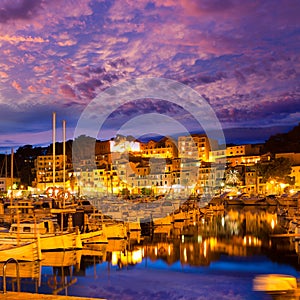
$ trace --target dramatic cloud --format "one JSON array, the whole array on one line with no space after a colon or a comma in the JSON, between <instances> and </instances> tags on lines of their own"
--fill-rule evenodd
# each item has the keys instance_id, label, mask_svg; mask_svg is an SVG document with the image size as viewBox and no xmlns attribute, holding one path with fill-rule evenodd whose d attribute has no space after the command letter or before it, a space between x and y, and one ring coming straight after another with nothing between
<instances>
[{"instance_id":1,"label":"dramatic cloud","mask_svg":"<svg viewBox=\"0 0 300 300\"><path fill-rule=\"evenodd\" d=\"M213 0L143 0L139 1L89 0L21 0L15 1L3 0L0 5L0 105L5 104L12 113L12 122L1 118L1 126L6 134L0 137L0 143L9 140L8 136L20 137L16 127L35 132L44 132L50 123L51 113L55 110L65 118L70 129L74 127L82 111L94 97L112 85L134 78L145 77L161 77L176 80L193 88L209 102L219 118L224 128L243 127L265 127L292 126L298 123L300 111L299 102L300 63L299 59L300 39L300 26L299 22L300 2L295 0L263 1ZM151 111L154 103L146 102L138 107L128 105L121 108L112 116L111 126L117 126L130 116ZM23 119L26 115L36 119L34 127ZM186 114L181 114L181 122L185 124L191 121ZM162 108L156 107L157 111L166 111L162 103ZM40 106L45 113L40 114ZM122 122L115 120L119 116ZM113 103L107 103L108 108Z\"/></svg>"}]
</instances>

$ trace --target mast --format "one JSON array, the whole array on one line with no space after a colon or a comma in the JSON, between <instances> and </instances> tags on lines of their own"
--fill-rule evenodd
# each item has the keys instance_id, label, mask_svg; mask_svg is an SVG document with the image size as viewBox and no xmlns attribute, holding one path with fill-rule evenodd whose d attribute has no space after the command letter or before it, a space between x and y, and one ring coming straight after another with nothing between
<instances>
[{"instance_id":1,"label":"mast","mask_svg":"<svg viewBox=\"0 0 300 300\"><path fill-rule=\"evenodd\" d=\"M63 188L65 191L65 177L66 163L65 159L66 151L66 144L65 146L66 138L66 122L67 121L63 120Z\"/></svg>"},{"instance_id":2,"label":"mast","mask_svg":"<svg viewBox=\"0 0 300 300\"><path fill-rule=\"evenodd\" d=\"M55 154L56 156L55 152L55 148L56 134L56 114L57 113L53 112L53 188L55 188L55 172L56 170L55 169L56 165Z\"/></svg>"},{"instance_id":3,"label":"mast","mask_svg":"<svg viewBox=\"0 0 300 300\"><path fill-rule=\"evenodd\" d=\"M5 178L7 179L8 170L7 167L7 153L5 153Z\"/></svg>"},{"instance_id":4,"label":"mast","mask_svg":"<svg viewBox=\"0 0 300 300\"><path fill-rule=\"evenodd\" d=\"M65 177L66 165L66 144L65 146L66 140L66 122L67 121L63 120L63 192L64 198L63 203L63 207L65 207L65 183L66 175Z\"/></svg>"},{"instance_id":5,"label":"mast","mask_svg":"<svg viewBox=\"0 0 300 300\"><path fill-rule=\"evenodd\" d=\"M14 174L13 173L13 168L14 152L12 147L11 152L11 192L10 203L11 207L13 205L12 201L13 203L13 178Z\"/></svg>"}]
</instances>

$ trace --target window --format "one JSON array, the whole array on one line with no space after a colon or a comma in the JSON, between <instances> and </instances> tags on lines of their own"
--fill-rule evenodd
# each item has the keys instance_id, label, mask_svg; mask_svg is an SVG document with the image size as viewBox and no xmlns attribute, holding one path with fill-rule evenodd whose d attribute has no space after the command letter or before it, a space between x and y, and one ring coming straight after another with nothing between
<instances>
[{"instance_id":1,"label":"window","mask_svg":"<svg viewBox=\"0 0 300 300\"><path fill-rule=\"evenodd\" d=\"M27 227L23 227L23 232L27 232L25 233L31 232L31 228L26 226Z\"/></svg>"}]
</instances>

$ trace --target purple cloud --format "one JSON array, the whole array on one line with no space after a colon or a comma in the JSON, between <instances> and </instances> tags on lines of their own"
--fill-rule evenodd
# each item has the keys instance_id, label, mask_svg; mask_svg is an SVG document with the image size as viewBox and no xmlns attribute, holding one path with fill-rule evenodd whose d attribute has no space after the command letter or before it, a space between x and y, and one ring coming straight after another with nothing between
<instances>
[{"instance_id":1,"label":"purple cloud","mask_svg":"<svg viewBox=\"0 0 300 300\"><path fill-rule=\"evenodd\" d=\"M200 1L192 0L161 0L130 2L106 0L100 2L95 0L33 1L26 0L12 1L5 0L0 3L0 105L6 103L11 110L19 109L20 113L31 115L39 104L48 109L49 115L53 110L53 105L69 117L69 124L76 124L75 116L79 116L85 105L99 93L112 85L122 81L140 77L160 77L172 79L183 83L193 88L208 101L226 127L263 126L267 123L277 125L295 124L300 109L298 104L299 96L299 66L300 28L298 18L300 7L300 1L270 1L204 0ZM11 123L0 123L6 131L14 134L15 127ZM149 103L138 107L144 113L153 108ZM21 124L25 121L18 114L14 114L15 124ZM133 113L137 111L136 107L128 106L123 112ZM156 110L162 113L165 108L162 103ZM29 127L28 123L23 123L22 128ZM73 113L67 114L66 107ZM183 123L185 114L181 116ZM116 116L125 114L119 112Z\"/></svg>"},{"instance_id":2,"label":"purple cloud","mask_svg":"<svg viewBox=\"0 0 300 300\"><path fill-rule=\"evenodd\" d=\"M4 23L8 21L8 20L21 19L30 19L34 17L37 12L41 9L43 1L37 0L31 0L9 1L5 0L1 2L0 11L0 23Z\"/></svg>"}]
</instances>

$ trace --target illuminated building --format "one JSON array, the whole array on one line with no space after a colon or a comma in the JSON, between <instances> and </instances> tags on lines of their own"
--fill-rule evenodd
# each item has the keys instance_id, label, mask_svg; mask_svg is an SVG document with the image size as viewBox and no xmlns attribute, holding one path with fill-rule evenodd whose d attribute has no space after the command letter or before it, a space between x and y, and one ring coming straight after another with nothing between
<instances>
[{"instance_id":1,"label":"illuminated building","mask_svg":"<svg viewBox=\"0 0 300 300\"><path fill-rule=\"evenodd\" d=\"M226 147L226 153L227 163L229 163L232 167L243 164L244 165L253 165L260 161L261 160L260 151L262 146L260 145L244 144L246 145L239 145Z\"/></svg>"},{"instance_id":2,"label":"illuminated building","mask_svg":"<svg viewBox=\"0 0 300 300\"><path fill-rule=\"evenodd\" d=\"M213 150L209 151L209 162L212 162L222 164L226 164L226 149L215 149L217 150Z\"/></svg>"},{"instance_id":3,"label":"illuminated building","mask_svg":"<svg viewBox=\"0 0 300 300\"><path fill-rule=\"evenodd\" d=\"M296 166L292 166L291 177L294 178L294 185L296 189L300 189L300 165L294 165Z\"/></svg>"},{"instance_id":4,"label":"illuminated building","mask_svg":"<svg viewBox=\"0 0 300 300\"><path fill-rule=\"evenodd\" d=\"M5 192L11 189L11 188L16 189L20 184L20 178L13 178L13 180L9 177L0 177L0 192Z\"/></svg>"},{"instance_id":5,"label":"illuminated building","mask_svg":"<svg viewBox=\"0 0 300 300\"><path fill-rule=\"evenodd\" d=\"M175 143L172 139L166 137L157 142L151 140L147 143L141 143L141 151L143 156L146 157L167 158L174 158L178 156L178 152L177 147Z\"/></svg>"},{"instance_id":6,"label":"illuminated building","mask_svg":"<svg viewBox=\"0 0 300 300\"><path fill-rule=\"evenodd\" d=\"M35 184L37 189L44 191L49 187L53 187L53 155L46 155L42 156L38 156L35 161L36 179ZM67 180L67 170L71 168L71 164L67 162L67 156L61 155L55 155L55 185L58 187L63 187L63 174L64 164L65 162L66 176Z\"/></svg>"},{"instance_id":7,"label":"illuminated building","mask_svg":"<svg viewBox=\"0 0 300 300\"><path fill-rule=\"evenodd\" d=\"M206 135L202 134L194 134L190 136L179 136L178 139L178 153L179 151L178 157L183 158L188 158L197 159L205 161L209 161L209 153L212 149L216 149L217 144L216 140L209 139Z\"/></svg>"}]
</instances>

